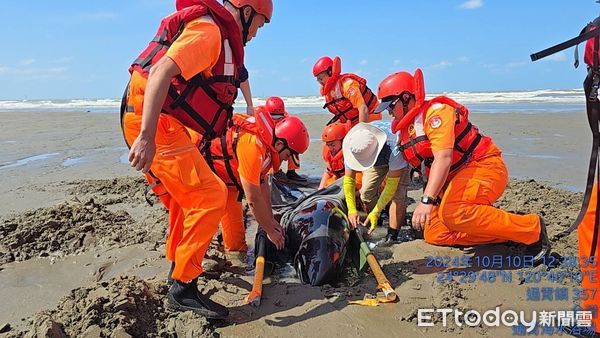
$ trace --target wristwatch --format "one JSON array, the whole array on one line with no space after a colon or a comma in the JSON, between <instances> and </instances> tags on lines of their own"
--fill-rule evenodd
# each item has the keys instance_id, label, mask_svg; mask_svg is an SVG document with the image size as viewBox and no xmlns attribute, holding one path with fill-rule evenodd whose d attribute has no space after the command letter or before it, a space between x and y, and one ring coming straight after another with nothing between
<instances>
[{"instance_id":1,"label":"wristwatch","mask_svg":"<svg viewBox=\"0 0 600 338\"><path fill-rule=\"evenodd\" d=\"M426 195L423 195L421 199L421 203L424 204L435 205L439 205L439 201L440 202L438 198L434 198Z\"/></svg>"}]
</instances>

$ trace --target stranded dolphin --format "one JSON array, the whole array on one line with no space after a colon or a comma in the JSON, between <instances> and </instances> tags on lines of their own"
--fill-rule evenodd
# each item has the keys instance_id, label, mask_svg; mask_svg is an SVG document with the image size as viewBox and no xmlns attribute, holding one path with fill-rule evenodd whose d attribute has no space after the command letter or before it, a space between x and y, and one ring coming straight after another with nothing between
<instances>
[{"instance_id":1,"label":"stranded dolphin","mask_svg":"<svg viewBox=\"0 0 600 338\"><path fill-rule=\"evenodd\" d=\"M257 234L257 240L267 240L267 261L282 263L286 261L292 263L302 283L313 285L319 285L338 282L348 248L350 235L342 185L338 183L298 199L293 203L283 206L273 204L277 212L281 216L280 223L285 230L286 240L285 253L277 252L271 244L262 233ZM274 183L273 188L279 190L278 186ZM281 195L280 191L275 195ZM289 195L286 191L285 195Z\"/></svg>"}]
</instances>

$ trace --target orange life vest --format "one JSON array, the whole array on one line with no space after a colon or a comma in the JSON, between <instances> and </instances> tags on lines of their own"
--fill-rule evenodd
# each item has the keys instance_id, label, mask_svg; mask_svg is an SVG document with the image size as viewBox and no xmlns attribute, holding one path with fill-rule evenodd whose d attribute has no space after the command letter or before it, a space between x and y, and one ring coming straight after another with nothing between
<instances>
[{"instance_id":1,"label":"orange life vest","mask_svg":"<svg viewBox=\"0 0 600 338\"><path fill-rule=\"evenodd\" d=\"M459 169L463 165L472 160L476 160L483 157L492 142L491 138L480 134L478 128L470 123L468 119L468 111L466 107L445 96L440 96L424 102L420 112L416 114L414 120L400 129L399 149L403 154L406 160L415 168L420 168L423 163L426 170L425 174L428 174L434 158L430 142L424 132L424 123L427 111L435 104L443 104L448 105L455 109L456 115L456 120L454 129L455 135L455 140L449 177Z\"/></svg>"},{"instance_id":2,"label":"orange life vest","mask_svg":"<svg viewBox=\"0 0 600 338\"><path fill-rule=\"evenodd\" d=\"M341 150L335 155L332 155L328 147L323 145L322 155L327 167L326 166L327 171L331 176L335 176L337 178L344 176L345 172L343 153Z\"/></svg>"},{"instance_id":3,"label":"orange life vest","mask_svg":"<svg viewBox=\"0 0 600 338\"><path fill-rule=\"evenodd\" d=\"M255 135L262 145L267 148L267 154L261 172L261 177L265 177L268 172L272 169L275 171L279 170L280 162L278 153L273 146L274 140L274 123L268 114L262 114L256 111L255 116L251 116L242 114L234 114L232 120L232 126L227 129L226 133L222 136L204 144L201 148L201 152L211 170L219 176L227 186L235 186L239 192L239 199L243 198L243 191L238 171L237 147L237 143L240 133L244 132L248 132Z\"/></svg>"},{"instance_id":4,"label":"orange life vest","mask_svg":"<svg viewBox=\"0 0 600 338\"><path fill-rule=\"evenodd\" d=\"M230 12L215 0L196 0L199 4L186 7L166 17L162 20L155 37L133 63L129 69L130 73L137 72L147 79L151 67L163 57L171 45L179 36L188 22L208 15L220 29L222 46L218 61L211 70L212 76L207 78L202 74L198 74L188 81L181 76L174 77L169 88L168 93L162 108L162 112L172 115L189 128L203 135L207 140L223 134L232 115L233 110L232 106L237 95L239 84L247 79L247 72L244 66L244 52L241 35L238 26Z\"/></svg>"},{"instance_id":5,"label":"orange life vest","mask_svg":"<svg viewBox=\"0 0 600 338\"><path fill-rule=\"evenodd\" d=\"M322 108L327 109L335 116L329 123L339 120L341 122L345 122L349 120L354 124L358 123L359 117L359 113L358 109L354 108L350 100L342 95L342 84L349 79L357 81L359 84L360 91L367 106L370 114L381 116L379 114L373 113L378 104L377 98L367 85L366 80L365 79L354 74L349 73L340 75L338 80L335 83L332 89L324 94L326 103Z\"/></svg>"}]
</instances>

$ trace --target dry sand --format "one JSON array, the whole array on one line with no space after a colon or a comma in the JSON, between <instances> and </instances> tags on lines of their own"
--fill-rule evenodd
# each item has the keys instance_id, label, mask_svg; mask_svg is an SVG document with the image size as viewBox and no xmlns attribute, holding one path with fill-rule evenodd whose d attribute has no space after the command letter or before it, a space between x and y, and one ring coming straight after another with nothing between
<instances>
[{"instance_id":1,"label":"dry sand","mask_svg":"<svg viewBox=\"0 0 600 338\"><path fill-rule=\"evenodd\" d=\"M55 113L2 113L3 121L8 121L0 140L0 301L0 336L142 337L251 336L428 336L503 337L512 335L511 329L476 327L421 328L416 325L416 309L435 307L485 310L497 307L516 310L570 310L575 303L572 299L557 301L527 301L527 287L577 287L574 281L528 283L518 278L520 272L546 271L543 267L506 270L514 276L511 282L438 283L436 279L439 271L487 272L495 270L461 267L429 268L426 256L481 257L497 253L509 254L519 249L509 245L482 246L475 248L451 248L430 246L419 240L378 248L375 252L401 300L397 303L371 307L348 305L348 301L376 294L376 283L370 273L358 280L336 286L311 287L275 278L267 282L261 308L255 309L243 304L251 286L251 278L238 268L230 266L216 246L210 249L205 263L208 274L201 284L201 291L231 308L231 316L227 321L211 322L189 313L173 313L165 307L165 279L168 265L163 256L166 215L160 206L148 207L142 197L143 181L118 158L125 152L115 114ZM553 235L574 221L581 201L581 193L559 190L556 185L580 191L584 181L589 139L583 114L475 114L473 120L503 147L511 174L521 178L530 177L549 182L542 184L532 180L513 180L498 205L511 211L543 213ZM317 176L322 168L319 158L320 147L314 145L303 159L302 172ZM576 255L576 235L570 235L554 244L554 251L566 256ZM327 116L309 115L306 119L316 139ZM23 166L1 167L30 156L59 153ZM573 268L558 267L555 271L569 271ZM410 191L411 196L418 197L419 191ZM383 236L381 228L375 236Z\"/></svg>"}]
</instances>

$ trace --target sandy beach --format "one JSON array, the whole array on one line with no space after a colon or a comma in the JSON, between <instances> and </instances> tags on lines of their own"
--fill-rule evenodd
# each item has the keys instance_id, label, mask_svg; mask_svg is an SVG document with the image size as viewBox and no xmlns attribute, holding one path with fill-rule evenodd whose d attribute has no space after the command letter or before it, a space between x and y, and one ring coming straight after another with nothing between
<instances>
[{"instance_id":1,"label":"sandy beach","mask_svg":"<svg viewBox=\"0 0 600 338\"><path fill-rule=\"evenodd\" d=\"M0 112L3 122L3 133L0 137L0 171L2 183L0 187L0 214L54 204L66 196L54 187L72 180L109 178L136 175L126 162L126 149L119 126L118 115L106 113L48 112L41 113L29 112ZM534 114L512 113L481 113L473 112L472 121L485 133L493 137L495 141L503 150L510 176L522 179L530 178L572 191L583 191L591 142L591 135L584 112L576 113L538 113ZM324 164L321 158L320 138L323 126L330 117L325 114L302 114L302 118L307 123L313 143L302 159L302 174L319 176Z\"/></svg>"},{"instance_id":2,"label":"sandy beach","mask_svg":"<svg viewBox=\"0 0 600 338\"><path fill-rule=\"evenodd\" d=\"M143 197L143 179L126 162L126 150L119 127L118 115L112 113L58 112L2 112L3 130L0 141L0 304L0 337L40 336L65 333L71 337L174 337L222 336L227 337L333 336L384 337L419 336L505 337L514 334L510 328L465 327L417 327L416 309L442 307L485 310L497 307L516 310L570 310L578 303L571 298L535 301L528 299L527 288L573 288L579 286L575 280L528 282L519 276L546 272L545 267L501 269L429 266L427 257L484 257L498 253L510 256L513 248L504 244L471 248L434 247L418 240L377 248L376 255L399 296L399 302L372 307L349 305L348 301L376 294L376 282L370 273L355 283L336 286L311 287L276 278L267 281L261 308L255 309L243 304L253 278L228 265L219 249L211 248L205 263L209 276L201 285L201 291L231 308L230 318L224 322L211 322L190 313L175 313L165 308L167 262L163 256L166 215L161 206L148 207ZM509 211L543 213L551 235L569 226L578 212L585 182L591 137L584 113L474 113L471 121L493 138L503 150L512 180L498 205ZM301 174L318 177L323 169L320 138L322 127L330 116L323 114L303 114L313 141L307 154L302 157ZM512 276L512 280L461 282L439 282L440 273L454 271L495 274L501 270ZM576 233L554 243L554 251L563 256L575 256L577 248ZM562 266L554 270L572 272L577 268ZM417 199L421 192L413 190L408 195ZM383 236L385 229L378 229L375 238ZM246 237L253 238L254 225Z\"/></svg>"}]
</instances>

